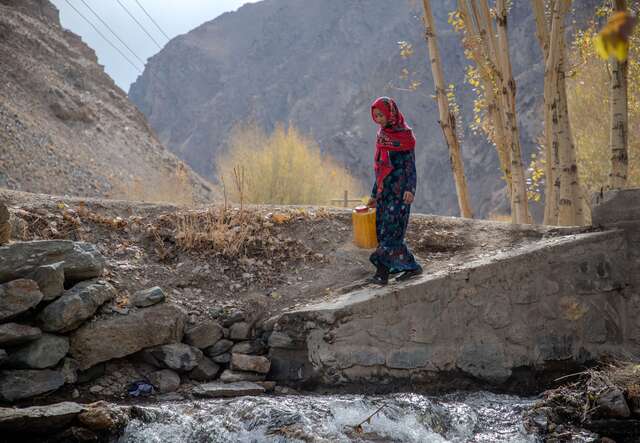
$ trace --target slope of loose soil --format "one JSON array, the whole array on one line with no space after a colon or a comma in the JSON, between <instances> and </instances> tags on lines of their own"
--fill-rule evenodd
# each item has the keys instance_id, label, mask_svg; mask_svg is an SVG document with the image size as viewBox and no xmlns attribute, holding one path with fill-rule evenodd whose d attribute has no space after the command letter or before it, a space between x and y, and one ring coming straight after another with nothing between
<instances>
[{"instance_id":1,"label":"slope of loose soil","mask_svg":"<svg viewBox=\"0 0 640 443\"><path fill-rule=\"evenodd\" d=\"M0 186L18 190L88 196L129 196L159 201L208 201L214 196L210 185L182 163L160 143L142 115L99 65L94 52L78 36L61 28L57 9L47 0L0 0Z\"/></svg>"}]
</instances>

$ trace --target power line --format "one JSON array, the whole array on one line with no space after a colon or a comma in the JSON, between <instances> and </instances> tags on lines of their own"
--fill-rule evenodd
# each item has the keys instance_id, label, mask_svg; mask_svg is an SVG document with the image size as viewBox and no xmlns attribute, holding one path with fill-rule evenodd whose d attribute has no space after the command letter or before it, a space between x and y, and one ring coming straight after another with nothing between
<instances>
[{"instance_id":1,"label":"power line","mask_svg":"<svg viewBox=\"0 0 640 443\"><path fill-rule=\"evenodd\" d=\"M111 46L126 60L135 68L138 73L142 73L142 70L133 62L114 44L85 16L68 0L65 0L68 5L80 16Z\"/></svg>"},{"instance_id":2,"label":"power line","mask_svg":"<svg viewBox=\"0 0 640 443\"><path fill-rule=\"evenodd\" d=\"M129 51L144 67L145 63L133 50L132 50L104 20L89 6L85 0L80 0L102 23Z\"/></svg>"},{"instance_id":3,"label":"power line","mask_svg":"<svg viewBox=\"0 0 640 443\"><path fill-rule=\"evenodd\" d=\"M122 0L116 0L118 3L125 11L138 25L147 35L158 47L160 49L162 49L161 45L156 41L153 37L146 29L124 5L121 1Z\"/></svg>"},{"instance_id":4,"label":"power line","mask_svg":"<svg viewBox=\"0 0 640 443\"><path fill-rule=\"evenodd\" d=\"M138 0L135 0L135 1L145 14L158 29L167 39L167 40L171 40L171 38L164 31L159 25L146 10Z\"/></svg>"}]
</instances>

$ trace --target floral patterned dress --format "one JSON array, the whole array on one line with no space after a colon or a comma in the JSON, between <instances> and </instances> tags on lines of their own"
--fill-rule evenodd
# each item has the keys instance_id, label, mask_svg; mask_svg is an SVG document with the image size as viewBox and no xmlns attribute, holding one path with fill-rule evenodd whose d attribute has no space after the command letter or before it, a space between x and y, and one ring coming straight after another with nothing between
<instances>
[{"instance_id":1,"label":"floral patterned dress","mask_svg":"<svg viewBox=\"0 0 640 443\"><path fill-rule=\"evenodd\" d=\"M403 152L389 152L390 160L393 166L393 170L384 180L381 194L377 194L377 183L373 184L372 197L376 199L376 231L379 244L376 250L370 257L370 261L377 267L381 265L387 267L392 274L407 271L416 270L420 267L406 245L404 239L410 215L410 204L405 204L403 200L404 192L408 191L415 195L416 182L415 151Z\"/></svg>"}]
</instances>

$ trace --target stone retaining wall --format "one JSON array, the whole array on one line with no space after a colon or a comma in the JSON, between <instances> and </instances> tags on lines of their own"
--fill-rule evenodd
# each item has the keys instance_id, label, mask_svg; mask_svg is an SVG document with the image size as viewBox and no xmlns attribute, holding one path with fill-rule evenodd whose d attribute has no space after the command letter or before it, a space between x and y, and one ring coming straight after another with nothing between
<instances>
[{"instance_id":1,"label":"stone retaining wall","mask_svg":"<svg viewBox=\"0 0 640 443\"><path fill-rule=\"evenodd\" d=\"M419 384L457 388L461 379L518 391L538 389L536 376L551 369L569 372L577 365L609 356L625 357L640 355L640 300L638 296L640 263L640 190L630 190L607 195L594 210L594 221L605 227L604 231L545 239L535 244L477 260L460 268L425 276L408 284L377 289L365 289L345 295L336 300L283 314L276 324L270 340L273 378L279 381L326 386L347 385L391 386ZM531 381L529 386L520 385L523 379Z\"/></svg>"}]
</instances>

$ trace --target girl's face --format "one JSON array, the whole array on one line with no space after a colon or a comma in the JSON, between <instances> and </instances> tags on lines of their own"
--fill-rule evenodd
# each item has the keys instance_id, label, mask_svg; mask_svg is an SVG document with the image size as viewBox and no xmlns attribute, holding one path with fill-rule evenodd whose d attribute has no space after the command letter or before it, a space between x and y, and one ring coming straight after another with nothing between
<instances>
[{"instance_id":1,"label":"girl's face","mask_svg":"<svg viewBox=\"0 0 640 443\"><path fill-rule=\"evenodd\" d=\"M387 122L387 120L385 116L382 111L377 108L373 108L373 114L375 122L384 127L386 126Z\"/></svg>"}]
</instances>

